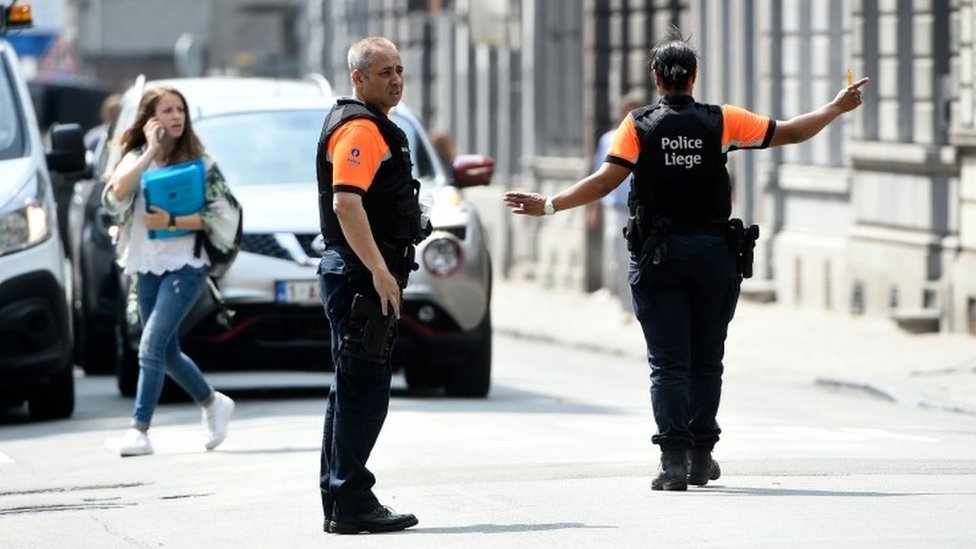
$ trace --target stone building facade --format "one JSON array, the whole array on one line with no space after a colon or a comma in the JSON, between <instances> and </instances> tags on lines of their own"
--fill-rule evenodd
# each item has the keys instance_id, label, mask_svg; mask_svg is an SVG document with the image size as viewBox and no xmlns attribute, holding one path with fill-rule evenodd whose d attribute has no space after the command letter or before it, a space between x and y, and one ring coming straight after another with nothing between
<instances>
[{"instance_id":1,"label":"stone building facade","mask_svg":"<svg viewBox=\"0 0 976 549\"><path fill-rule=\"evenodd\" d=\"M408 86L407 99L430 126L453 131L462 150L485 152L499 158L498 188L520 187L550 194L584 176L596 138L611 125L613 99L637 87L656 97L645 67L648 49L674 24L689 36L701 55L697 100L732 103L784 120L828 103L845 83L847 71L871 77L862 107L805 144L767 151L744 151L730 154L735 215L763 227L754 278L746 282L745 292L801 307L891 317L908 328L976 333L976 0L430 0L379 0L367 3L325 2L326 19L333 28L350 29L323 50L334 81L345 80L341 54L354 35L385 34L400 42L408 65L422 74ZM507 276L532 277L541 283L592 289L600 251L583 208L543 220L498 215L498 204L484 204L493 226L496 266Z\"/></svg>"}]
</instances>

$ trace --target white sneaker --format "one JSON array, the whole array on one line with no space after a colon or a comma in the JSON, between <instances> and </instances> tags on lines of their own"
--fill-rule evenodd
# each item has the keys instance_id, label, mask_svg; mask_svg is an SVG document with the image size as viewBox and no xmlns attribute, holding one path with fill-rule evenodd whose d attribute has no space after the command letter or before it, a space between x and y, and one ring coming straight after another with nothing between
<instances>
[{"instance_id":1,"label":"white sneaker","mask_svg":"<svg viewBox=\"0 0 976 549\"><path fill-rule=\"evenodd\" d=\"M235 408L235 404L233 400L220 392L215 392L213 400L210 405L203 408L202 417L203 424L206 431L205 438L205 446L207 450L212 450L218 446L225 440L227 432L227 426Z\"/></svg>"},{"instance_id":2,"label":"white sneaker","mask_svg":"<svg viewBox=\"0 0 976 549\"><path fill-rule=\"evenodd\" d=\"M153 448L151 443L147 434L135 428L131 428L125 433L119 450L120 456L125 457L148 455L154 454Z\"/></svg>"}]
</instances>

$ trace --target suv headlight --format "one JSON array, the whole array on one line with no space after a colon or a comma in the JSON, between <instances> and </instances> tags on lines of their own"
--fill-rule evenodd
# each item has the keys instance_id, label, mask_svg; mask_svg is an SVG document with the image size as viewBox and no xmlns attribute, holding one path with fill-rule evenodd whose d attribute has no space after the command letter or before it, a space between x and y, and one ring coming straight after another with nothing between
<instances>
[{"instance_id":1,"label":"suv headlight","mask_svg":"<svg viewBox=\"0 0 976 549\"><path fill-rule=\"evenodd\" d=\"M38 244L46 239L51 233L52 214L48 209L44 188L40 185L38 176L34 175L22 189L9 201L0 207L0 255L12 253Z\"/></svg>"},{"instance_id":2,"label":"suv headlight","mask_svg":"<svg viewBox=\"0 0 976 549\"><path fill-rule=\"evenodd\" d=\"M425 268L432 273L438 276L449 276L459 269L463 261L462 251L458 243L451 239L443 238L436 238L428 243L423 252L423 260Z\"/></svg>"}]
</instances>

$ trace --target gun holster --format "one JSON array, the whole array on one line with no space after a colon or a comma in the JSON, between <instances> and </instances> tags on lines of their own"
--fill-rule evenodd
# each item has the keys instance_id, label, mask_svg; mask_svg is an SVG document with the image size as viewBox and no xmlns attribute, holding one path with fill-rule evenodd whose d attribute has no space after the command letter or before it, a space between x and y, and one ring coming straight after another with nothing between
<instances>
[{"instance_id":1,"label":"gun holster","mask_svg":"<svg viewBox=\"0 0 976 549\"><path fill-rule=\"evenodd\" d=\"M753 274L754 252L755 244L759 236L759 225L751 225L746 229L742 220L737 218L729 219L728 232L729 244L735 256L739 273L744 278L750 278Z\"/></svg>"},{"instance_id":2,"label":"gun holster","mask_svg":"<svg viewBox=\"0 0 976 549\"><path fill-rule=\"evenodd\" d=\"M396 337L396 318L392 313L384 317L378 304L362 294L358 293L354 295L350 314L346 322L343 338L340 342L338 351L342 355L375 362L386 363L389 359Z\"/></svg>"}]
</instances>

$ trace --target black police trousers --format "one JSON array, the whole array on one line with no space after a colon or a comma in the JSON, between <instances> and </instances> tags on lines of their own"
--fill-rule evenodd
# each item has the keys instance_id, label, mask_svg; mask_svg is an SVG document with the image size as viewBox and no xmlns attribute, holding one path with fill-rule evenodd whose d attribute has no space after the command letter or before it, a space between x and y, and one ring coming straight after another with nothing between
<instances>
[{"instance_id":1,"label":"black police trousers","mask_svg":"<svg viewBox=\"0 0 976 549\"><path fill-rule=\"evenodd\" d=\"M657 430L651 441L664 451L694 449L711 450L718 440L721 431L716 419L721 395L724 347L728 325L732 318L739 295L741 280L734 257L726 238L721 236L673 234L668 236L666 260L658 265L638 254L632 255L629 274L636 315L645 337L650 367L650 393Z\"/></svg>"},{"instance_id":2,"label":"black police trousers","mask_svg":"<svg viewBox=\"0 0 976 549\"><path fill-rule=\"evenodd\" d=\"M319 288L331 332L332 357L335 373L329 393L324 423L320 465L320 489L325 520L347 518L371 511L381 505L372 490L376 477L367 469L366 464L387 416L390 396L391 368L389 363L379 363L346 356L337 351L345 333L345 324L351 310L353 297L356 292L375 295L369 273L352 252L328 249L323 255L319 268Z\"/></svg>"}]
</instances>

